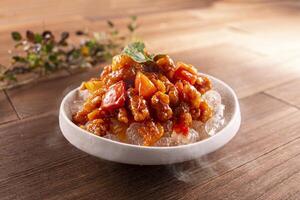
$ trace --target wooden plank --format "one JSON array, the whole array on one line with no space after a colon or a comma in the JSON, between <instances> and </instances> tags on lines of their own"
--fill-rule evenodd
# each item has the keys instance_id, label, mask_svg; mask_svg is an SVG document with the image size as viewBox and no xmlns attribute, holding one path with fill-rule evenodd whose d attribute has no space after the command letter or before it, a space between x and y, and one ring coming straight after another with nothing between
<instances>
[{"instance_id":1,"label":"wooden plank","mask_svg":"<svg viewBox=\"0 0 300 200\"><path fill-rule=\"evenodd\" d=\"M100 74L100 69L101 68L97 67L92 69L85 72L80 72L73 76L63 77L58 79L38 82L23 86L19 88L12 89L7 91L7 93L21 118L32 116L43 113L53 111L57 111L63 96L67 94L71 90L77 87L79 87L82 81L87 80L91 77L96 76Z\"/></svg>"},{"instance_id":2,"label":"wooden plank","mask_svg":"<svg viewBox=\"0 0 300 200\"><path fill-rule=\"evenodd\" d=\"M18 24L26 22L39 21L46 20L57 17L63 18L71 15L92 16L96 16L104 18L126 16L136 14L153 13L186 8L206 7L215 2L211 0L199 1L188 0L186 1L175 0L171 2L169 1L153 1L143 0L138 2L134 0L118 1L118 2L106 0L102 1L98 1L90 0L82 2L82 1L63 1L56 0L49 2L35 0L31 0L25 4L15 1L16 0L10 1L5 0L1 2L0 10L1 14L0 21L0 25L4 26L10 23Z\"/></svg>"},{"instance_id":3,"label":"wooden plank","mask_svg":"<svg viewBox=\"0 0 300 200\"><path fill-rule=\"evenodd\" d=\"M239 32L232 31L235 33L231 39L231 43L245 47L249 48L253 51L267 55L275 55L277 56L290 55L297 51L298 53L300 50L299 39L296 34L300 31L300 28L296 26L300 19L299 8L281 5L281 13L278 13L274 8L272 13L268 15L268 18L263 20L255 17L251 19L234 21L227 23L227 26L232 28L244 31L249 34L239 34Z\"/></svg>"},{"instance_id":4,"label":"wooden plank","mask_svg":"<svg viewBox=\"0 0 300 200\"><path fill-rule=\"evenodd\" d=\"M124 165L103 161L87 155L68 144L59 131L57 114L52 113L23 120L6 125L0 126L0 164L0 191L2 199L14 199L18 198L27 199L89 199L101 196L106 199L144 199L148 197L159 198L179 198L210 180L219 176L261 156L298 137L300 114L296 109L262 94L249 97L241 101L243 120L241 130L233 141L220 150L196 161L187 162L183 164L167 166L138 166ZM192 181L183 178L184 173L186 177L190 177ZM257 105L250 104L256 100ZM188 181L189 185L181 181Z\"/></svg>"},{"instance_id":5,"label":"wooden plank","mask_svg":"<svg viewBox=\"0 0 300 200\"><path fill-rule=\"evenodd\" d=\"M223 80L235 89L239 97L244 97L256 93L283 83L298 77L300 77L300 69L298 66L300 59L296 56L287 57L274 59L273 57L264 56L248 50L248 49L226 43L223 44L212 46L208 48L198 48L172 54L176 60L182 60L199 67L199 70L217 77Z\"/></svg>"},{"instance_id":6,"label":"wooden plank","mask_svg":"<svg viewBox=\"0 0 300 200\"><path fill-rule=\"evenodd\" d=\"M47 173L41 171L46 169L50 169L54 167L58 167L71 160L83 158L86 155L74 148L65 140L58 127L57 116L54 112L52 114L29 120L20 121L1 126L0 135L0 142L1 146L0 155L0 182L2 183L0 187L1 193L1 199L15 199L26 198L19 195L22 193L10 191L7 194L7 187L5 186L7 182L15 183L21 187L24 193L26 190L32 194L38 195L40 191L35 190L28 190L30 187L39 187L40 189L48 184L47 178ZM27 178L33 174L38 175L42 181L26 182ZM63 175L55 178L63 179Z\"/></svg>"},{"instance_id":7,"label":"wooden plank","mask_svg":"<svg viewBox=\"0 0 300 200\"><path fill-rule=\"evenodd\" d=\"M299 185L300 179L300 172L298 172L287 178L283 180L283 181L276 185L272 188L264 193L264 194L257 199L261 200L282 200L284 199L295 200L299 199L300 193Z\"/></svg>"},{"instance_id":8,"label":"wooden plank","mask_svg":"<svg viewBox=\"0 0 300 200\"><path fill-rule=\"evenodd\" d=\"M271 95L275 97L276 98L282 99L282 100L294 105L300 108L300 79L296 79L296 80L291 81L273 88L266 91L266 93Z\"/></svg>"},{"instance_id":9,"label":"wooden plank","mask_svg":"<svg viewBox=\"0 0 300 200\"><path fill-rule=\"evenodd\" d=\"M9 101L7 97L3 91L0 91L0 120L0 124L3 123L18 119L17 115Z\"/></svg>"},{"instance_id":10,"label":"wooden plank","mask_svg":"<svg viewBox=\"0 0 300 200\"><path fill-rule=\"evenodd\" d=\"M22 176L31 171L39 171L39 168L50 167L51 160L53 159L57 161L66 160L83 155L69 144L64 138L60 131L57 121L58 117L54 112L49 114L27 120L21 120L6 124L1 126L0 135L1 140L0 141L2 148L0 152L1 156L0 160L1 164L0 180L4 181L10 178L22 177ZM47 158L49 162L44 162ZM10 166L9 168L5 168L5 166ZM51 163L55 165L55 162Z\"/></svg>"},{"instance_id":11,"label":"wooden plank","mask_svg":"<svg viewBox=\"0 0 300 200\"><path fill-rule=\"evenodd\" d=\"M112 1L93 2L60 2L56 0L46 3L42 1L30 0L25 4L5 0L0 2L0 63L7 62L7 48L12 45L8 33L14 29L23 31L31 28L35 30L51 29L57 33L63 30L75 31L80 27L86 27L95 32L105 27L105 18L116 18L116 23L124 30L127 15L140 14L141 29L138 33L148 44L150 51L171 53L175 60L182 60L199 66L200 70L225 80L236 90L241 99L242 123L239 133L228 145L211 154L196 160L180 164L165 166L137 166L123 165L104 161L90 156L71 146L60 133L56 111L63 95L89 77L99 75L99 69L69 77L34 84L11 90L7 92L14 106L22 118L29 118L0 125L0 199L181 199L298 199L300 194L300 141L299 137L300 119L298 86L300 78L299 68L300 60L300 49L298 44L299 4L295 1L284 2L267 0L263 1L242 2L238 0L218 1L151 1L144 0L137 2L132 0L117 2ZM0 113L3 109L9 113L13 110L0 91ZM107 8L98 6L107 3Z\"/></svg>"},{"instance_id":12,"label":"wooden plank","mask_svg":"<svg viewBox=\"0 0 300 200\"><path fill-rule=\"evenodd\" d=\"M288 181L289 178L296 178L296 183L300 181L299 177L300 169L300 139L298 139L269 153L264 155L252 162L246 164L235 170L215 179L200 187L196 188L181 199L240 199L238 200L247 199L255 199L260 197L284 181ZM284 193L287 199L296 197L295 195L300 192L299 184L293 191L286 185L282 185L281 191Z\"/></svg>"}]
</instances>

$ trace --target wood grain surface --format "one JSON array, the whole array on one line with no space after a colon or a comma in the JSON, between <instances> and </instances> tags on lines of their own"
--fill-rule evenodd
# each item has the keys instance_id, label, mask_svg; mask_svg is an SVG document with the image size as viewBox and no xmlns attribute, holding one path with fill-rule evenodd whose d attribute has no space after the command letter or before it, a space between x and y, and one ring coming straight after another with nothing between
<instances>
[{"instance_id":1,"label":"wood grain surface","mask_svg":"<svg viewBox=\"0 0 300 200\"><path fill-rule=\"evenodd\" d=\"M100 73L102 66L81 73L72 73L64 71L46 80L10 90L0 91L0 199L127 199L251 199L300 199L300 44L300 5L298 1L260 0L243 1L237 0L169 1L146 0L98 1L94 0L80 1L44 1L32 0L24 2L15 0L2 0L0 4L0 63L6 64L10 61L7 52L13 44L10 38L10 32L15 30L23 32L29 29L39 31L50 29L57 33L67 30L72 32L84 28L95 31L105 28L106 19L112 19L123 31L130 15L139 15L140 28L137 35L144 40L151 51L169 53L176 60L180 60L196 65L200 71L216 76L231 85L237 93L240 101L242 116L242 124L237 136L220 150L195 160L174 165L160 166L133 166L104 161L86 154L75 148L64 139L59 129L57 113L61 99L70 90L79 86L80 82Z\"/></svg>"}]
</instances>

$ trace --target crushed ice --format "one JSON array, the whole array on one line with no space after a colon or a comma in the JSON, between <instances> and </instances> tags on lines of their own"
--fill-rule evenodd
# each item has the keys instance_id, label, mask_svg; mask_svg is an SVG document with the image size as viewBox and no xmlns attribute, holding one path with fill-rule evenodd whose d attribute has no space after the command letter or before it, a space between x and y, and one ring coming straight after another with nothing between
<instances>
[{"instance_id":1,"label":"crushed ice","mask_svg":"<svg viewBox=\"0 0 300 200\"><path fill-rule=\"evenodd\" d=\"M73 114L77 112L82 109L84 102L86 101L90 94L89 94L88 90L81 90L78 92L76 92L75 100L72 103L70 107L71 113L73 113Z\"/></svg>"},{"instance_id":2,"label":"crushed ice","mask_svg":"<svg viewBox=\"0 0 300 200\"><path fill-rule=\"evenodd\" d=\"M201 123L203 122L193 120L192 127L189 128L189 132L186 136L182 134L178 134L174 132L172 133L171 133L170 137L164 137L159 140L156 144L156 146L173 146L193 143L207 138L214 135L222 128L225 123L224 115L225 105L222 104L222 101L221 96L218 92L214 90L209 90L211 91L206 92L202 97L209 105L213 110L213 114L212 118L207 121L206 123Z\"/></svg>"},{"instance_id":3,"label":"crushed ice","mask_svg":"<svg viewBox=\"0 0 300 200\"><path fill-rule=\"evenodd\" d=\"M126 134L128 143L133 144L139 145L143 145L143 139L138 132L138 129L142 127L144 125L141 123L132 123L127 129Z\"/></svg>"}]
</instances>

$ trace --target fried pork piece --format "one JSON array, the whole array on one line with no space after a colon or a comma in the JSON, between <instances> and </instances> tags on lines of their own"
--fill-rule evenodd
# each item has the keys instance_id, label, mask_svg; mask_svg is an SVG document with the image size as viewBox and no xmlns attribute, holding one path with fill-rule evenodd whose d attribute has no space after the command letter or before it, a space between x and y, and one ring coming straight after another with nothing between
<instances>
[{"instance_id":1,"label":"fried pork piece","mask_svg":"<svg viewBox=\"0 0 300 200\"><path fill-rule=\"evenodd\" d=\"M108 113L100 108L97 108L95 109L89 113L88 112L87 117L89 121L92 120L107 117L105 116L109 114Z\"/></svg>"},{"instance_id":2,"label":"fried pork piece","mask_svg":"<svg viewBox=\"0 0 300 200\"><path fill-rule=\"evenodd\" d=\"M150 116L149 109L148 109L146 101L143 97L136 94L133 88L129 88L131 89L128 89L129 107L131 111L135 121L143 121L149 118L150 118Z\"/></svg>"},{"instance_id":3,"label":"fried pork piece","mask_svg":"<svg viewBox=\"0 0 300 200\"><path fill-rule=\"evenodd\" d=\"M100 136L104 136L109 129L109 123L108 123L105 121L101 119L95 119L93 120L88 122L85 127L86 127L86 130L96 135Z\"/></svg>"},{"instance_id":4,"label":"fried pork piece","mask_svg":"<svg viewBox=\"0 0 300 200\"><path fill-rule=\"evenodd\" d=\"M187 102L182 102L175 108L173 116L175 116L175 119L177 119L175 123L177 124L181 124L187 127L190 126L190 125L192 121L192 117L190 113L190 107Z\"/></svg>"},{"instance_id":5,"label":"fried pork piece","mask_svg":"<svg viewBox=\"0 0 300 200\"><path fill-rule=\"evenodd\" d=\"M88 120L92 120L98 118L102 117L100 116L105 116L106 113L100 109L98 109L101 104L103 94L104 94L106 90L105 87L104 87L97 89L86 101L83 106L82 110L78 111L73 117L74 122L78 124L84 125Z\"/></svg>"},{"instance_id":6,"label":"fried pork piece","mask_svg":"<svg viewBox=\"0 0 300 200\"><path fill-rule=\"evenodd\" d=\"M108 65L104 67L102 72L100 76L101 80L102 79L110 73L112 72L112 66L110 65Z\"/></svg>"},{"instance_id":7,"label":"fried pork piece","mask_svg":"<svg viewBox=\"0 0 300 200\"><path fill-rule=\"evenodd\" d=\"M75 115L74 114L72 118L74 122L78 125L84 125L88 120L87 115L88 113L84 110L80 110L82 111L78 111Z\"/></svg>"},{"instance_id":8,"label":"fried pork piece","mask_svg":"<svg viewBox=\"0 0 300 200\"><path fill-rule=\"evenodd\" d=\"M136 70L142 68L142 64L137 63L128 56L121 54L122 55L117 55L113 57L112 65L110 66L106 66L103 71L100 77L106 85L107 86L109 86L122 80L127 83L131 85L132 85L136 74Z\"/></svg>"},{"instance_id":9,"label":"fried pork piece","mask_svg":"<svg viewBox=\"0 0 300 200\"><path fill-rule=\"evenodd\" d=\"M146 73L147 76L155 86L157 90L163 92L161 93L165 93L166 91L166 87L164 82L158 79L158 78L157 74L151 73Z\"/></svg>"},{"instance_id":10,"label":"fried pork piece","mask_svg":"<svg viewBox=\"0 0 300 200\"><path fill-rule=\"evenodd\" d=\"M177 105L179 101L179 95L178 91L174 85L172 83L171 87L170 85L167 93L169 96L170 100L170 104L173 105Z\"/></svg>"},{"instance_id":11,"label":"fried pork piece","mask_svg":"<svg viewBox=\"0 0 300 200\"><path fill-rule=\"evenodd\" d=\"M200 106L199 108L192 108L190 109L190 113L192 117L193 120L200 120L201 112Z\"/></svg>"},{"instance_id":12,"label":"fried pork piece","mask_svg":"<svg viewBox=\"0 0 300 200\"><path fill-rule=\"evenodd\" d=\"M119 54L121 55L117 55L113 57L112 62L112 71L114 71L118 70L122 68L126 68L133 67L137 69L141 69L142 65L138 63L133 60L128 56L123 54Z\"/></svg>"},{"instance_id":13,"label":"fried pork piece","mask_svg":"<svg viewBox=\"0 0 300 200\"><path fill-rule=\"evenodd\" d=\"M190 107L187 102L181 102L174 110L174 114L177 118L179 117L181 113L186 113L190 111Z\"/></svg>"},{"instance_id":14,"label":"fried pork piece","mask_svg":"<svg viewBox=\"0 0 300 200\"><path fill-rule=\"evenodd\" d=\"M186 112L185 113L181 113L179 119L180 123L181 123L188 127L192 125L192 117L190 113Z\"/></svg>"},{"instance_id":15,"label":"fried pork piece","mask_svg":"<svg viewBox=\"0 0 300 200\"><path fill-rule=\"evenodd\" d=\"M200 107L201 113L200 120L203 122L205 122L212 117L213 112L211 108L209 106L205 101L203 101L200 103Z\"/></svg>"},{"instance_id":16,"label":"fried pork piece","mask_svg":"<svg viewBox=\"0 0 300 200\"><path fill-rule=\"evenodd\" d=\"M168 94L170 101L170 105L174 105L173 106L178 104L179 100L179 96L178 91L174 85L174 84L170 82L168 78L166 76L160 75L159 78L164 84L166 89L166 93Z\"/></svg>"},{"instance_id":17,"label":"fried pork piece","mask_svg":"<svg viewBox=\"0 0 300 200\"><path fill-rule=\"evenodd\" d=\"M197 79L194 86L195 86L198 91L202 94L203 94L212 88L212 85L210 80L206 77L200 76L200 74L197 78Z\"/></svg>"},{"instance_id":18,"label":"fried pork piece","mask_svg":"<svg viewBox=\"0 0 300 200\"><path fill-rule=\"evenodd\" d=\"M125 108L120 108L118 112L118 119L119 121L127 124L129 120L128 121L128 117L127 112Z\"/></svg>"},{"instance_id":19,"label":"fried pork piece","mask_svg":"<svg viewBox=\"0 0 300 200\"><path fill-rule=\"evenodd\" d=\"M176 86L179 91L181 95L183 100L189 103L195 108L199 108L201 101L201 93L192 85L189 82L185 81L178 81L177 83L176 81Z\"/></svg>"},{"instance_id":20,"label":"fried pork piece","mask_svg":"<svg viewBox=\"0 0 300 200\"><path fill-rule=\"evenodd\" d=\"M172 79L174 75L176 65L175 67L175 65L172 59L167 55L162 55L164 56L159 56L156 61L156 63L160 70L167 75L167 77Z\"/></svg>"},{"instance_id":21,"label":"fried pork piece","mask_svg":"<svg viewBox=\"0 0 300 200\"><path fill-rule=\"evenodd\" d=\"M196 108L200 106L201 99L201 95L197 90L195 87L188 83L186 83L184 84L183 93L185 94L186 98L190 100L190 104L194 107Z\"/></svg>"},{"instance_id":22,"label":"fried pork piece","mask_svg":"<svg viewBox=\"0 0 300 200\"><path fill-rule=\"evenodd\" d=\"M156 113L156 117L161 121L167 121L167 120L172 118L172 114L173 114L172 110L169 105L170 102L169 97L168 95L163 93L159 91L154 94L151 99L151 104L154 109L155 109Z\"/></svg>"},{"instance_id":23,"label":"fried pork piece","mask_svg":"<svg viewBox=\"0 0 300 200\"><path fill-rule=\"evenodd\" d=\"M162 137L164 133L164 129L162 125L159 123L155 123L152 121L148 121L144 123L144 126L138 129L138 133L142 136L143 140L143 145L147 146L151 146L152 145L156 142Z\"/></svg>"},{"instance_id":24,"label":"fried pork piece","mask_svg":"<svg viewBox=\"0 0 300 200\"><path fill-rule=\"evenodd\" d=\"M104 77L103 80L105 82L106 86L110 86L122 80L123 81L127 83L132 85L136 74L135 69L133 67L129 67L125 68L124 67L117 70L113 71Z\"/></svg>"}]
</instances>

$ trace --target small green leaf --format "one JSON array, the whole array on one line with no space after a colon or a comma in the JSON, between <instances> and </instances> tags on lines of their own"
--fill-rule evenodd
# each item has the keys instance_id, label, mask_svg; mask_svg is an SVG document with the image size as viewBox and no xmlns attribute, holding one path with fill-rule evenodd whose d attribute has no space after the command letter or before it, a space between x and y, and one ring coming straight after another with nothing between
<instances>
[{"instance_id":1,"label":"small green leaf","mask_svg":"<svg viewBox=\"0 0 300 200\"><path fill-rule=\"evenodd\" d=\"M54 46L52 43L48 43L50 44L47 44L43 46L42 45L42 50L47 53L49 53L53 50Z\"/></svg>"},{"instance_id":2,"label":"small green leaf","mask_svg":"<svg viewBox=\"0 0 300 200\"><path fill-rule=\"evenodd\" d=\"M19 56L13 56L12 59L16 62L23 63L27 63L27 62L26 58Z\"/></svg>"},{"instance_id":3,"label":"small green leaf","mask_svg":"<svg viewBox=\"0 0 300 200\"><path fill-rule=\"evenodd\" d=\"M57 56L53 54L52 54L48 56L48 59L52 62L56 62L57 60Z\"/></svg>"},{"instance_id":4,"label":"small green leaf","mask_svg":"<svg viewBox=\"0 0 300 200\"><path fill-rule=\"evenodd\" d=\"M90 49L92 49L96 46L97 42L96 41L92 39L92 40L87 41L85 45Z\"/></svg>"},{"instance_id":5,"label":"small green leaf","mask_svg":"<svg viewBox=\"0 0 300 200\"><path fill-rule=\"evenodd\" d=\"M18 32L12 32L11 35L14 41L20 41L22 38L21 34Z\"/></svg>"},{"instance_id":6,"label":"small green leaf","mask_svg":"<svg viewBox=\"0 0 300 200\"><path fill-rule=\"evenodd\" d=\"M37 43L41 43L43 40L43 36L41 34L37 33L34 35L34 42Z\"/></svg>"},{"instance_id":7,"label":"small green leaf","mask_svg":"<svg viewBox=\"0 0 300 200\"><path fill-rule=\"evenodd\" d=\"M36 54L32 53L30 53L27 57L29 64L30 67L33 68L37 67L40 61L39 55L38 57Z\"/></svg>"},{"instance_id":8,"label":"small green leaf","mask_svg":"<svg viewBox=\"0 0 300 200\"><path fill-rule=\"evenodd\" d=\"M80 56L80 50L76 49L75 51L74 49L71 53L72 57L75 59L79 58Z\"/></svg>"},{"instance_id":9,"label":"small green leaf","mask_svg":"<svg viewBox=\"0 0 300 200\"><path fill-rule=\"evenodd\" d=\"M135 61L139 63L145 63L143 62L153 61L153 56L147 54L144 49L145 49L145 44L142 42L135 42L130 44L124 48L123 53L129 56Z\"/></svg>"}]
</instances>

